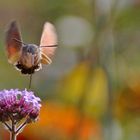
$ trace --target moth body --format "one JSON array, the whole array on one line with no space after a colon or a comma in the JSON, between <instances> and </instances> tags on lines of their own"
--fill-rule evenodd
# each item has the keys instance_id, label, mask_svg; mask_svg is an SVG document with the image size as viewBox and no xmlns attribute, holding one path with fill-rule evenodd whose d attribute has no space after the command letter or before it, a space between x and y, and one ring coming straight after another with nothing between
<instances>
[{"instance_id":1,"label":"moth body","mask_svg":"<svg viewBox=\"0 0 140 140\"><path fill-rule=\"evenodd\" d=\"M40 47L36 46L38 45L32 44L26 44L28 45L23 45L21 52L21 55L15 66L16 66L18 70L21 70L21 73L26 74L31 74L35 72L33 71L37 71L41 69L41 56Z\"/></svg>"}]
</instances>

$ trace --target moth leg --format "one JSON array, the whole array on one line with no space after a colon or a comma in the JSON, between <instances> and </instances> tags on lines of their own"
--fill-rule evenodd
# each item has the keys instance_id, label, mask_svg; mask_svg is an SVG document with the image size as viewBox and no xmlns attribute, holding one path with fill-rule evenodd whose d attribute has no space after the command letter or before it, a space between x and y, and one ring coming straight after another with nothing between
<instances>
[{"instance_id":1,"label":"moth leg","mask_svg":"<svg viewBox=\"0 0 140 140\"><path fill-rule=\"evenodd\" d=\"M52 62L52 61L47 55L42 52L41 53L41 58L42 56L41 63L46 64L51 64Z\"/></svg>"}]
</instances>

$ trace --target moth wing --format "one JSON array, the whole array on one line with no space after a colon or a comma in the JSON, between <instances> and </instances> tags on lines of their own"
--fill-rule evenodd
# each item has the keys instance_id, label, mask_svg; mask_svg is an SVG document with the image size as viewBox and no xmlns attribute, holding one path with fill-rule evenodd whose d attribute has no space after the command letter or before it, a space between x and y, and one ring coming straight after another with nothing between
<instances>
[{"instance_id":1,"label":"moth wing","mask_svg":"<svg viewBox=\"0 0 140 140\"><path fill-rule=\"evenodd\" d=\"M8 58L9 63L14 64L19 60L21 53L22 45L22 41L19 29L18 28L17 22L15 21L11 22L11 23L6 33L6 50Z\"/></svg>"},{"instance_id":2,"label":"moth wing","mask_svg":"<svg viewBox=\"0 0 140 140\"><path fill-rule=\"evenodd\" d=\"M53 26L54 25L48 22L47 21L44 25L44 26L40 42L40 46L41 50L42 60L41 62L44 64L49 64L51 63L51 59L55 52L57 47L57 36L55 27Z\"/></svg>"}]
</instances>

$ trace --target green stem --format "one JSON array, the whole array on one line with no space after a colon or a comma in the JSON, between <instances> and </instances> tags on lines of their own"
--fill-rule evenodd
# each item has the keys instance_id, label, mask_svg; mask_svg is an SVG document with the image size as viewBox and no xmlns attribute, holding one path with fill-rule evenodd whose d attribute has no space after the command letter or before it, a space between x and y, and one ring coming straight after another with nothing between
<instances>
[{"instance_id":1,"label":"green stem","mask_svg":"<svg viewBox=\"0 0 140 140\"><path fill-rule=\"evenodd\" d=\"M23 123L17 128L16 132L17 136L21 130L26 126L27 122L26 120L24 123Z\"/></svg>"},{"instance_id":2,"label":"green stem","mask_svg":"<svg viewBox=\"0 0 140 140\"><path fill-rule=\"evenodd\" d=\"M16 135L17 137L16 132L16 124L15 120L12 120L12 127L11 136L10 140L16 140Z\"/></svg>"},{"instance_id":3,"label":"green stem","mask_svg":"<svg viewBox=\"0 0 140 140\"><path fill-rule=\"evenodd\" d=\"M12 130L9 124L5 122L4 121L4 125L9 131L13 131Z\"/></svg>"}]
</instances>

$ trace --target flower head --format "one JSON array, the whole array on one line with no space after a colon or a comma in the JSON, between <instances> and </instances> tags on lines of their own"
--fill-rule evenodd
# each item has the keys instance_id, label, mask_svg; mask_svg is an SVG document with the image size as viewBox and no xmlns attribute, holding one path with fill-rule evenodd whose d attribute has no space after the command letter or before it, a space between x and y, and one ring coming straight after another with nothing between
<instances>
[{"instance_id":1,"label":"flower head","mask_svg":"<svg viewBox=\"0 0 140 140\"><path fill-rule=\"evenodd\" d=\"M23 119L24 118L26 118L28 123L34 121L36 121L38 117L41 105L40 103L41 101L39 97L36 97L32 91L27 91L26 89L21 91L22 90L15 89L12 89L8 90L4 90L0 91L0 121L5 122L5 121L9 121L11 118L17 121L17 122Z\"/></svg>"}]
</instances>

